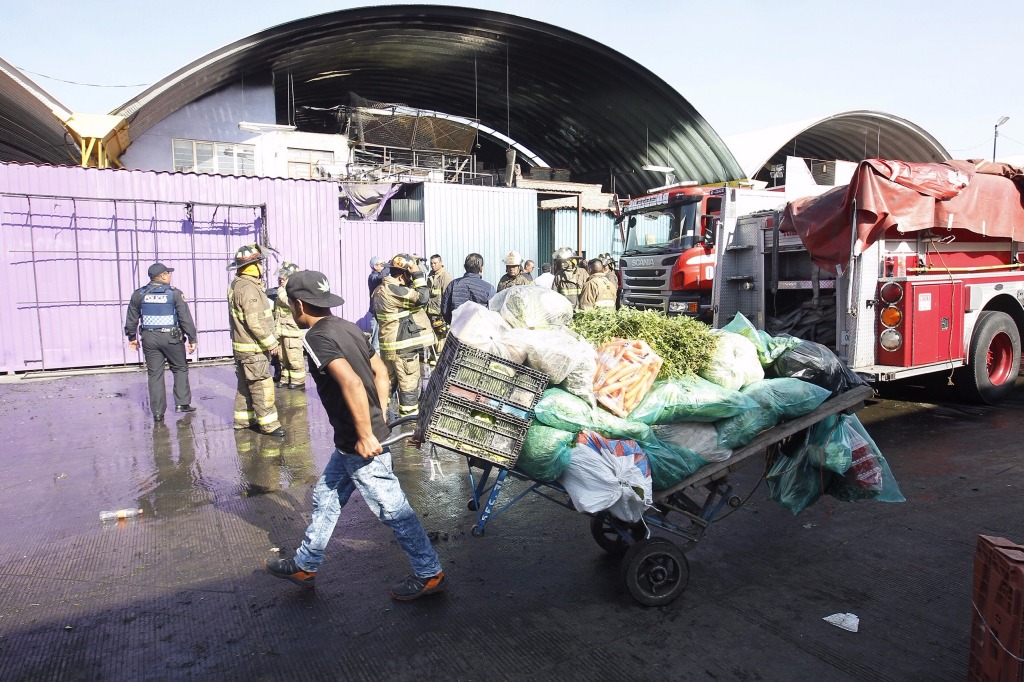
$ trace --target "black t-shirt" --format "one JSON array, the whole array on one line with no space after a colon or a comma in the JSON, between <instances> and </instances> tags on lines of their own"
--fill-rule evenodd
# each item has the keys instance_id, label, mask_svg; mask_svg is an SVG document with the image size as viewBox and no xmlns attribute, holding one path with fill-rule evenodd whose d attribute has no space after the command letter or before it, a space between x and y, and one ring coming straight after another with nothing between
<instances>
[{"instance_id":1,"label":"black t-shirt","mask_svg":"<svg viewBox=\"0 0 1024 682\"><path fill-rule=\"evenodd\" d=\"M341 451L353 453L358 439L351 412L338 384L328 372L327 366L335 359L345 359L363 383L367 394L373 431L378 440L385 440L390 434L390 430L386 425L382 412L370 362L373 352L361 329L352 323L332 315L321 319L306 332L303 344L308 360L308 366L316 385L318 394L334 429L334 444Z\"/></svg>"}]
</instances>

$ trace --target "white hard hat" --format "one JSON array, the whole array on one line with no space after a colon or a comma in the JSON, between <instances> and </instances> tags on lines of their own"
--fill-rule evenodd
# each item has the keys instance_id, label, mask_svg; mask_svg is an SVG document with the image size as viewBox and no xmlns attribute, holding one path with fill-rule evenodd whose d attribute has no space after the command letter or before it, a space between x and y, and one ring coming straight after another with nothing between
<instances>
[{"instance_id":1,"label":"white hard hat","mask_svg":"<svg viewBox=\"0 0 1024 682\"><path fill-rule=\"evenodd\" d=\"M575 252L568 247L559 247L552 255L553 260L567 260L575 258Z\"/></svg>"},{"instance_id":2,"label":"white hard hat","mask_svg":"<svg viewBox=\"0 0 1024 682\"><path fill-rule=\"evenodd\" d=\"M522 266L523 259L520 253L516 251L511 251L505 256L504 261L505 266Z\"/></svg>"}]
</instances>

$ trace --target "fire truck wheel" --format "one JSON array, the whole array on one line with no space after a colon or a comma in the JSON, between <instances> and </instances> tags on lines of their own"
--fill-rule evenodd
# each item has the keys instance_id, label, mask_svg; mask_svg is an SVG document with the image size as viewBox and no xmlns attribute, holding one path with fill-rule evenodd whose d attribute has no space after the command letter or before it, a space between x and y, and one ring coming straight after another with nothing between
<instances>
[{"instance_id":1,"label":"fire truck wheel","mask_svg":"<svg viewBox=\"0 0 1024 682\"><path fill-rule=\"evenodd\" d=\"M1020 367L1021 351L1020 334L1014 321L1008 314L996 311L985 311L980 314L971 339L967 365L955 371L954 382L958 391L968 400L979 403L994 404L1006 398L1014 389Z\"/></svg>"}]
</instances>

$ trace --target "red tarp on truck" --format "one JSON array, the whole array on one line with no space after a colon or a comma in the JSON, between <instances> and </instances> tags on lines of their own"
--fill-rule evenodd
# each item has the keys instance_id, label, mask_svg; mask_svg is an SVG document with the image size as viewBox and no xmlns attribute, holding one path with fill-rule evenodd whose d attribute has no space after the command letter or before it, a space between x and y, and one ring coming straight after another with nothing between
<instances>
[{"instance_id":1,"label":"red tarp on truck","mask_svg":"<svg viewBox=\"0 0 1024 682\"><path fill-rule=\"evenodd\" d=\"M860 163L851 183L818 196L794 200L786 208L779 229L798 233L816 265L834 273L849 262L851 249L857 256L894 226L902 233L932 229L941 237L949 228L966 230L986 236L1024 241L1024 204L1020 187L1015 183L1024 181L1022 171L1010 166L979 161L951 161L944 163L915 163L871 158ZM856 205L856 242L851 232L854 221L852 214L854 201Z\"/></svg>"}]
</instances>

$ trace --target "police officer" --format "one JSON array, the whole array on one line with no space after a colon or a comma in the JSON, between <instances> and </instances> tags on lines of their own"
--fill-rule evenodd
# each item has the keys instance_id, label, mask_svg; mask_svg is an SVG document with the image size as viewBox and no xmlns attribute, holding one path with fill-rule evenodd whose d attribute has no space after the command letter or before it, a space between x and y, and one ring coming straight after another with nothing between
<instances>
[{"instance_id":1,"label":"police officer","mask_svg":"<svg viewBox=\"0 0 1024 682\"><path fill-rule=\"evenodd\" d=\"M128 306L125 328L130 347L137 352L139 345L139 327L141 318L141 340L148 373L148 385L151 408L155 422L163 421L167 404L164 371L165 360L170 367L173 377L173 391L177 412L187 413L196 411L191 405L191 396L186 355L195 352L196 329L192 316L180 290L170 286L172 269L159 262L149 266L148 273L151 281L133 293Z\"/></svg>"},{"instance_id":2,"label":"police officer","mask_svg":"<svg viewBox=\"0 0 1024 682\"><path fill-rule=\"evenodd\" d=\"M234 428L238 430L255 426L261 433L277 437L284 437L286 432L279 421L275 403L275 391L270 369L270 355L279 353L279 344L274 332L273 313L261 279L262 265L266 258L259 244L249 244L239 248L227 269L237 271L228 291L229 322L237 381L237 388L234 406Z\"/></svg>"},{"instance_id":3,"label":"police officer","mask_svg":"<svg viewBox=\"0 0 1024 682\"><path fill-rule=\"evenodd\" d=\"M273 309L276 335L280 346L279 359L281 368L280 384L290 389L304 389L306 375L303 358L302 333L293 319L286 290L286 285L289 277L300 269L295 263L283 261L278 271L278 287Z\"/></svg>"},{"instance_id":4,"label":"police officer","mask_svg":"<svg viewBox=\"0 0 1024 682\"><path fill-rule=\"evenodd\" d=\"M426 277L414 258L407 254L397 254L389 263L388 274L373 294L373 305L380 328L380 345L381 357L388 370L392 391L397 386L399 397L399 417L417 415L422 376L420 357L422 349L435 345L436 340L426 313L429 296ZM387 406L383 406L386 415Z\"/></svg>"},{"instance_id":5,"label":"police officer","mask_svg":"<svg viewBox=\"0 0 1024 682\"><path fill-rule=\"evenodd\" d=\"M561 247L552 254L555 272L555 277L551 288L566 297L575 309L579 309L579 299L587 279L587 273L578 266L578 260L574 252L569 247Z\"/></svg>"},{"instance_id":6,"label":"police officer","mask_svg":"<svg viewBox=\"0 0 1024 682\"><path fill-rule=\"evenodd\" d=\"M441 353L449 328L441 314L441 300L444 292L453 279L452 275L446 268L439 254L435 254L430 257L430 265L431 271L428 277L429 295L427 313L432 328L438 340L435 349L437 356Z\"/></svg>"},{"instance_id":7,"label":"police officer","mask_svg":"<svg viewBox=\"0 0 1024 682\"><path fill-rule=\"evenodd\" d=\"M607 278L603 263L598 257L589 261L590 275L586 282L580 295L579 310L589 310L595 308L614 309L616 300L616 289Z\"/></svg>"},{"instance_id":8,"label":"police officer","mask_svg":"<svg viewBox=\"0 0 1024 682\"><path fill-rule=\"evenodd\" d=\"M503 260L506 268L506 274L500 278L497 288L498 292L502 291L513 286L532 284L532 280L525 275L522 271L523 260L521 254L516 251L510 251Z\"/></svg>"}]
</instances>

